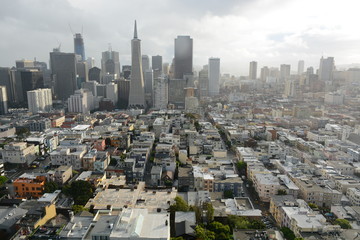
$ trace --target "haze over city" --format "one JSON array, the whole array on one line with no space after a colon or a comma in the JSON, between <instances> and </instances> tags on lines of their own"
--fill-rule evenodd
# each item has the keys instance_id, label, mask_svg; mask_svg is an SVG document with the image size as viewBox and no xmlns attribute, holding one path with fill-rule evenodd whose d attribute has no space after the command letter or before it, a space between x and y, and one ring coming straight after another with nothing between
<instances>
[{"instance_id":1,"label":"haze over city","mask_svg":"<svg viewBox=\"0 0 360 240\"><path fill-rule=\"evenodd\" d=\"M73 52L73 32L83 32L85 46L87 57L95 57L96 65L100 66L101 52L107 50L110 42L114 51L119 51L121 65L130 63L131 56L130 47L134 18L138 21L139 36L142 40L142 53L149 55L162 55L165 62L171 62L174 50L174 40L177 35L190 35L194 40L194 67L197 71L207 62L209 57L220 57L222 62L221 72L239 75L248 75L248 62L255 60L259 63L259 67L267 65L277 67L283 63L289 63L295 70L299 59L305 60L305 67L313 66L317 69L321 55L335 57L336 65L360 63L360 54L355 49L360 49L360 32L356 30L360 18L357 12L360 4L358 1L346 1L342 4L338 1L295 1L264 0L250 1L187 1L175 1L155 0L151 1L77 0L66 1L62 0L49 1L37 0L3 1L0 10L0 27L2 31L0 45L0 66L12 66L17 59L35 59L48 62L50 51L61 44L61 51Z\"/></svg>"}]
</instances>

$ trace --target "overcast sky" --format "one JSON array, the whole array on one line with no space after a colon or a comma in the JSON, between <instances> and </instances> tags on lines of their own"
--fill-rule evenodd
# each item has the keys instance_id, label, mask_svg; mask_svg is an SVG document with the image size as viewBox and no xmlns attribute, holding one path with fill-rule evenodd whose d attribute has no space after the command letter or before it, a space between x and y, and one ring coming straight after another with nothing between
<instances>
[{"instance_id":1,"label":"overcast sky","mask_svg":"<svg viewBox=\"0 0 360 240\"><path fill-rule=\"evenodd\" d=\"M101 52L106 50L110 42L114 51L119 51L121 64L130 64L130 41L133 36L133 25L136 18L138 25L138 35L142 42L142 53L149 55L162 55L165 62L171 62L174 52L174 38L178 35L190 35L194 40L194 67L198 68L207 63L209 57L221 57L221 72L226 73L247 75L250 61L257 60L259 69L263 66L277 67L284 62L292 65L292 71L296 71L298 60L305 59L305 68L312 65L317 69L321 55L335 57L335 64L360 63L360 16L359 11L360 1L354 0L247 0L100 0L2 0L0 10L0 66L13 66L16 59L34 59L48 62L49 52L60 44L62 52L73 52L73 41L69 23L74 32L80 32L83 27L86 57L95 57L97 65L100 65Z\"/></svg>"}]
</instances>

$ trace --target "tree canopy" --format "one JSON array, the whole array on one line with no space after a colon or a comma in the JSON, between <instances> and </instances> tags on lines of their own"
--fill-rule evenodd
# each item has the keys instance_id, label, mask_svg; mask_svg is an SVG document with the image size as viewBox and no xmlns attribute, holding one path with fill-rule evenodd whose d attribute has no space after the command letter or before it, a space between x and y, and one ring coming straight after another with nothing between
<instances>
[{"instance_id":1,"label":"tree canopy","mask_svg":"<svg viewBox=\"0 0 360 240\"><path fill-rule=\"evenodd\" d=\"M289 240L295 240L296 237L294 233L290 228L286 227L282 227L280 230L283 234L286 239Z\"/></svg>"},{"instance_id":2,"label":"tree canopy","mask_svg":"<svg viewBox=\"0 0 360 240\"><path fill-rule=\"evenodd\" d=\"M170 206L170 210L174 212L177 211L183 211L185 212L190 210L189 205L187 203L182 197L178 196L174 198L175 202L174 204Z\"/></svg>"},{"instance_id":3,"label":"tree canopy","mask_svg":"<svg viewBox=\"0 0 360 240\"><path fill-rule=\"evenodd\" d=\"M75 181L70 184L72 185L65 185L63 189L63 193L67 195L72 197L74 200L74 204L77 205L85 205L87 202L93 195L94 190L90 182L81 180L77 181Z\"/></svg>"},{"instance_id":4,"label":"tree canopy","mask_svg":"<svg viewBox=\"0 0 360 240\"><path fill-rule=\"evenodd\" d=\"M352 227L349 222L348 220L344 219L336 219L335 222L336 225L341 225L339 226L343 229L352 229Z\"/></svg>"}]
</instances>

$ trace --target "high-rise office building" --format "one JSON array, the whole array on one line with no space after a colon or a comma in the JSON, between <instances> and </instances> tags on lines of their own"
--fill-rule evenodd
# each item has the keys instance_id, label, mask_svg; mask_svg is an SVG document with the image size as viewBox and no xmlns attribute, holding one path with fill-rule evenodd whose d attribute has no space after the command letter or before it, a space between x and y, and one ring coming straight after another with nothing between
<instances>
[{"instance_id":1,"label":"high-rise office building","mask_svg":"<svg viewBox=\"0 0 360 240\"><path fill-rule=\"evenodd\" d=\"M285 82L285 80L289 79L290 75L290 70L291 66L286 64L281 64L280 67L280 80L283 82Z\"/></svg>"},{"instance_id":2,"label":"high-rise office building","mask_svg":"<svg viewBox=\"0 0 360 240\"><path fill-rule=\"evenodd\" d=\"M130 86L130 81L128 80L124 80L120 79L122 80L118 80L114 81L118 84L118 95L119 93L118 101L118 105L119 109L127 109L128 107L129 100Z\"/></svg>"},{"instance_id":3,"label":"high-rise office building","mask_svg":"<svg viewBox=\"0 0 360 240\"><path fill-rule=\"evenodd\" d=\"M131 75L131 66L129 65L123 65L122 68L122 75L124 78L125 79L129 80Z\"/></svg>"},{"instance_id":4,"label":"high-rise office building","mask_svg":"<svg viewBox=\"0 0 360 240\"><path fill-rule=\"evenodd\" d=\"M318 73L320 81L331 82L333 81L333 73L335 68L334 59L335 58L331 57L325 58L321 57L320 62L319 73Z\"/></svg>"},{"instance_id":5,"label":"high-rise office building","mask_svg":"<svg viewBox=\"0 0 360 240\"><path fill-rule=\"evenodd\" d=\"M93 68L94 66L95 68L95 58L93 57L88 57L86 61L89 69Z\"/></svg>"},{"instance_id":6,"label":"high-rise office building","mask_svg":"<svg viewBox=\"0 0 360 240\"><path fill-rule=\"evenodd\" d=\"M298 75L301 75L304 71L304 60L300 60L298 63Z\"/></svg>"},{"instance_id":7,"label":"high-rise office building","mask_svg":"<svg viewBox=\"0 0 360 240\"><path fill-rule=\"evenodd\" d=\"M199 84L199 93L201 98L206 97L209 95L209 74L208 65L204 65L202 70L199 71L199 80L198 78Z\"/></svg>"},{"instance_id":8,"label":"high-rise office building","mask_svg":"<svg viewBox=\"0 0 360 240\"><path fill-rule=\"evenodd\" d=\"M257 78L257 63L256 61L252 61L251 63L250 61L249 72L249 79L254 80L258 79Z\"/></svg>"},{"instance_id":9,"label":"high-rise office building","mask_svg":"<svg viewBox=\"0 0 360 240\"><path fill-rule=\"evenodd\" d=\"M7 91L5 86L0 86L0 115L3 115L8 113L8 104Z\"/></svg>"},{"instance_id":10,"label":"high-rise office building","mask_svg":"<svg viewBox=\"0 0 360 240\"><path fill-rule=\"evenodd\" d=\"M65 53L57 51L50 52L50 64L52 73L52 77L54 82L54 88L55 98L59 100L66 100L74 93L77 88L77 83L76 79L77 75L76 64L76 58L74 53Z\"/></svg>"},{"instance_id":11,"label":"high-rise office building","mask_svg":"<svg viewBox=\"0 0 360 240\"><path fill-rule=\"evenodd\" d=\"M176 108L180 109L184 109L185 107L185 95L186 81L185 81L182 79L169 79L168 84L168 101L169 103L174 105Z\"/></svg>"},{"instance_id":12,"label":"high-rise office building","mask_svg":"<svg viewBox=\"0 0 360 240\"><path fill-rule=\"evenodd\" d=\"M79 61L76 63L77 73L77 89L80 89L83 82L87 82L88 80L88 69L87 62L85 61Z\"/></svg>"},{"instance_id":13,"label":"high-rise office building","mask_svg":"<svg viewBox=\"0 0 360 240\"><path fill-rule=\"evenodd\" d=\"M162 62L162 56L156 55L157 56L152 56L152 68L155 72L156 71L162 72L163 63Z\"/></svg>"},{"instance_id":14,"label":"high-rise office building","mask_svg":"<svg viewBox=\"0 0 360 240\"><path fill-rule=\"evenodd\" d=\"M130 88L129 99L129 107L145 107L145 98L144 83L142 66L141 47L141 41L138 37L137 32L137 27L136 22L135 20L134 31L134 37L131 41L131 48L132 54L131 59L132 57L131 74Z\"/></svg>"},{"instance_id":15,"label":"high-rise office building","mask_svg":"<svg viewBox=\"0 0 360 240\"><path fill-rule=\"evenodd\" d=\"M219 90L220 72L220 59L218 58L209 58L208 67L209 88L209 96L214 96L219 94Z\"/></svg>"},{"instance_id":16,"label":"high-rise office building","mask_svg":"<svg viewBox=\"0 0 360 240\"><path fill-rule=\"evenodd\" d=\"M150 60L148 55L142 55L142 69L144 73L145 71L150 69Z\"/></svg>"},{"instance_id":17,"label":"high-rise office building","mask_svg":"<svg viewBox=\"0 0 360 240\"><path fill-rule=\"evenodd\" d=\"M111 47L109 47L109 50L102 53L101 66L102 72L104 73L117 74L117 76L120 76L120 68L119 53L115 51L112 51Z\"/></svg>"},{"instance_id":18,"label":"high-rise office building","mask_svg":"<svg viewBox=\"0 0 360 240\"><path fill-rule=\"evenodd\" d=\"M52 94L51 89L35 89L37 90L28 91L27 93L28 103L28 107L29 111L35 114L39 112L46 112L51 110L52 106Z\"/></svg>"},{"instance_id":19,"label":"high-rise office building","mask_svg":"<svg viewBox=\"0 0 360 240\"><path fill-rule=\"evenodd\" d=\"M145 98L146 104L149 108L150 107L153 105L153 96L152 98L153 90L153 82L154 76L152 68L144 71L144 82L145 88L144 86L145 94Z\"/></svg>"},{"instance_id":20,"label":"high-rise office building","mask_svg":"<svg viewBox=\"0 0 360 240\"><path fill-rule=\"evenodd\" d=\"M89 71L89 72L88 76L89 80L93 80L98 82L99 84L101 80L101 69L97 67L92 67L94 68L90 68Z\"/></svg>"},{"instance_id":21,"label":"high-rise office building","mask_svg":"<svg viewBox=\"0 0 360 240\"><path fill-rule=\"evenodd\" d=\"M265 67L261 68L261 72L260 77L261 81L266 81L267 77L271 76L270 75L270 71L268 67L267 66L263 66Z\"/></svg>"},{"instance_id":22,"label":"high-rise office building","mask_svg":"<svg viewBox=\"0 0 360 240\"><path fill-rule=\"evenodd\" d=\"M34 61L32 60L27 60L23 59L21 60L16 60L16 68L32 68L36 67L34 65Z\"/></svg>"},{"instance_id":23,"label":"high-rise office building","mask_svg":"<svg viewBox=\"0 0 360 240\"><path fill-rule=\"evenodd\" d=\"M85 55L85 51L84 42L82 35L80 33L76 33L74 36L74 53L79 56L81 56L81 61L86 61Z\"/></svg>"},{"instance_id":24,"label":"high-rise office building","mask_svg":"<svg viewBox=\"0 0 360 240\"><path fill-rule=\"evenodd\" d=\"M24 106L27 106L27 91L35 90L36 89L40 88L44 88L44 83L43 74L40 70L36 69L16 69L15 73L14 71L15 77L15 102L16 102Z\"/></svg>"},{"instance_id":25,"label":"high-rise office building","mask_svg":"<svg viewBox=\"0 0 360 240\"><path fill-rule=\"evenodd\" d=\"M0 84L1 86L5 86L7 99L10 103L14 103L15 101L14 97L15 93L15 80L13 72L10 68L0 67Z\"/></svg>"},{"instance_id":26,"label":"high-rise office building","mask_svg":"<svg viewBox=\"0 0 360 240\"><path fill-rule=\"evenodd\" d=\"M188 36L178 36L175 40L175 47L174 68L174 78L177 79L183 79L184 75L192 74L193 70L193 39Z\"/></svg>"},{"instance_id":27,"label":"high-rise office building","mask_svg":"<svg viewBox=\"0 0 360 240\"><path fill-rule=\"evenodd\" d=\"M168 78L166 75L162 75L157 78L154 79L153 104L155 109L166 109L168 104L169 99L168 98Z\"/></svg>"}]
</instances>

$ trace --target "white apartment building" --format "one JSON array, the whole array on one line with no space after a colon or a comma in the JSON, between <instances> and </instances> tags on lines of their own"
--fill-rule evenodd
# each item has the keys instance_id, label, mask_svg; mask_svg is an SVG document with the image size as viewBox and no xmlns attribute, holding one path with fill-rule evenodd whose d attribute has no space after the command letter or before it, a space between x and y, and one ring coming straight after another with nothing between
<instances>
[{"instance_id":1,"label":"white apartment building","mask_svg":"<svg viewBox=\"0 0 360 240\"><path fill-rule=\"evenodd\" d=\"M51 89L37 89L35 90L29 91L27 92L28 106L29 111L35 114L35 113L40 112L46 112L51 110L52 106L52 94Z\"/></svg>"},{"instance_id":2,"label":"white apartment building","mask_svg":"<svg viewBox=\"0 0 360 240\"><path fill-rule=\"evenodd\" d=\"M348 198L351 204L356 206L360 206L360 188L358 187L356 188L348 188L346 194L346 195Z\"/></svg>"},{"instance_id":3,"label":"white apartment building","mask_svg":"<svg viewBox=\"0 0 360 240\"><path fill-rule=\"evenodd\" d=\"M77 170L82 168L82 160L87 151L87 150L86 146L79 145L81 146L61 146L57 149L50 153L51 164L54 165L59 166L63 165L67 166L71 166L74 168L73 169Z\"/></svg>"},{"instance_id":4,"label":"white apartment building","mask_svg":"<svg viewBox=\"0 0 360 240\"><path fill-rule=\"evenodd\" d=\"M265 202L270 202L271 196L275 195L277 194L280 187L279 179L271 174L255 174L254 183L255 190L256 190L258 194L260 199Z\"/></svg>"},{"instance_id":5,"label":"white apartment building","mask_svg":"<svg viewBox=\"0 0 360 240\"><path fill-rule=\"evenodd\" d=\"M91 91L87 89L80 89L75 91L75 93L68 98L68 108L69 112L80 113L88 113L92 110L94 109L94 97Z\"/></svg>"},{"instance_id":6,"label":"white apartment building","mask_svg":"<svg viewBox=\"0 0 360 240\"><path fill-rule=\"evenodd\" d=\"M29 164L35 160L36 158L36 149L34 145L30 144L29 145L25 142L15 142L4 146L4 149L1 150L3 158L4 161L9 163L20 164Z\"/></svg>"}]
</instances>

